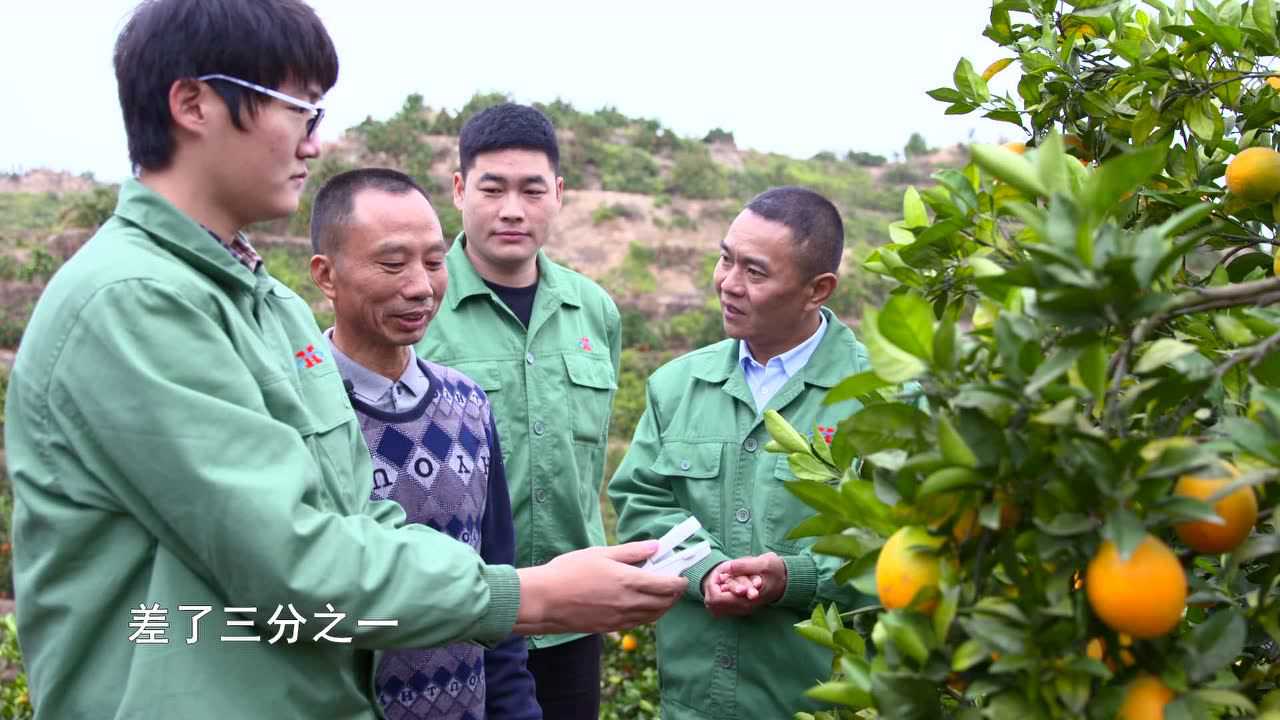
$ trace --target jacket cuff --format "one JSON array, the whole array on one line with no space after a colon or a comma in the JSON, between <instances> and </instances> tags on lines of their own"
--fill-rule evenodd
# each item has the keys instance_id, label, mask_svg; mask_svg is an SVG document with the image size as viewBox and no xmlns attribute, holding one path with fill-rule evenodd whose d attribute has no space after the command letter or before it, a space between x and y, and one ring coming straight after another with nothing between
<instances>
[{"instance_id":1,"label":"jacket cuff","mask_svg":"<svg viewBox=\"0 0 1280 720\"><path fill-rule=\"evenodd\" d=\"M731 559L721 551L713 549L707 557L687 569L683 574L689 581L685 594L690 599L695 600L701 603L704 599L702 592L702 583L705 575L718 565Z\"/></svg>"},{"instance_id":2,"label":"jacket cuff","mask_svg":"<svg viewBox=\"0 0 1280 720\"><path fill-rule=\"evenodd\" d=\"M518 575L514 567L507 565L482 565L482 572L484 579L489 587L490 595L487 611L477 624L476 636L472 639L488 648L494 648L512 634L516 622L520 597L520 588Z\"/></svg>"},{"instance_id":3,"label":"jacket cuff","mask_svg":"<svg viewBox=\"0 0 1280 720\"><path fill-rule=\"evenodd\" d=\"M804 610L808 610L815 601L818 582L817 567L812 557L807 555L790 555L781 557L787 572L786 586L782 596L775 604L780 606Z\"/></svg>"}]
</instances>

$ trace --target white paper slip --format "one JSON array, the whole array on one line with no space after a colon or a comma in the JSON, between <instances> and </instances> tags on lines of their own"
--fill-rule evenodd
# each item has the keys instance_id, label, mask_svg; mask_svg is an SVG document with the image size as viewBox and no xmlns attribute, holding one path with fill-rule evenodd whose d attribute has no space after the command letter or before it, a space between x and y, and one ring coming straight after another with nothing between
<instances>
[{"instance_id":1,"label":"white paper slip","mask_svg":"<svg viewBox=\"0 0 1280 720\"><path fill-rule=\"evenodd\" d=\"M675 526L659 539L659 550L647 560L643 567L647 569L666 560L678 546L690 537L702 527L700 523L696 517L691 516Z\"/></svg>"},{"instance_id":2,"label":"white paper slip","mask_svg":"<svg viewBox=\"0 0 1280 720\"><path fill-rule=\"evenodd\" d=\"M665 576L676 577L709 555L710 551L710 545L708 541L702 541L688 548L673 554L661 562L647 568L650 572Z\"/></svg>"}]
</instances>

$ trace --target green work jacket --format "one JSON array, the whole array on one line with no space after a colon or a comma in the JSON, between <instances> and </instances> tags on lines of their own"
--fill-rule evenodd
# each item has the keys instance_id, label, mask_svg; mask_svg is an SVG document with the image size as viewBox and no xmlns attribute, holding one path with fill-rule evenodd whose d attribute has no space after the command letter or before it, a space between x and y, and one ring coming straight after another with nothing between
<instances>
[{"instance_id":1,"label":"green work jacket","mask_svg":"<svg viewBox=\"0 0 1280 720\"><path fill-rule=\"evenodd\" d=\"M476 381L486 392L493 407L507 475L516 536L517 567L543 564L564 552L606 544L600 507L611 405L616 388L621 349L621 321L616 305L602 288L584 276L551 261L540 251L537 256L538 284L528 330L500 298L490 290L467 257L465 234L457 237L445 260L450 280L440 311L417 349L423 357L458 370ZM582 635L549 635L529 637L531 648L550 647Z\"/></svg>"},{"instance_id":2,"label":"green work jacket","mask_svg":"<svg viewBox=\"0 0 1280 720\"><path fill-rule=\"evenodd\" d=\"M375 648L434 646L464 639L495 643L511 632L519 605L518 577L511 566L488 566L467 546L422 525L402 527L404 515L397 502L370 502L371 464L333 359L306 303L260 267L252 273L195 222L136 180L124 183L114 217L55 275L38 302L16 358L5 405L7 458L15 493L13 554L18 628L38 720L292 718L370 720L379 716L371 690ZM361 621L397 621L394 627Z\"/></svg>"},{"instance_id":3,"label":"green work jacket","mask_svg":"<svg viewBox=\"0 0 1280 720\"><path fill-rule=\"evenodd\" d=\"M829 389L851 374L870 369L866 350L847 327L826 310L827 331L808 363L775 394L766 407L757 409L740 364L738 340L726 340L679 357L655 371L647 384L646 407L631 445L610 484L609 496L618 512L618 541L657 538L690 514L697 517L704 529L689 542L711 541L711 555L684 573L689 580L688 593L658 623L658 656L664 720L697 720L751 718L788 718L796 711L816 708L803 691L830 676L832 653L798 636L793 625L808 618L816 602L838 602L843 610L867 603L868 598L833 581L841 560L812 553L812 538L788 540L786 534L814 512L787 491L783 483L794 478L785 455L764 451L769 438L762 419L763 409L775 409L804 434L819 426L832 427L859 407L855 400L826 407L821 402ZM773 551L782 557L789 578L783 596L774 604L743 618L713 618L702 602L701 580L711 569L725 560Z\"/></svg>"}]
</instances>

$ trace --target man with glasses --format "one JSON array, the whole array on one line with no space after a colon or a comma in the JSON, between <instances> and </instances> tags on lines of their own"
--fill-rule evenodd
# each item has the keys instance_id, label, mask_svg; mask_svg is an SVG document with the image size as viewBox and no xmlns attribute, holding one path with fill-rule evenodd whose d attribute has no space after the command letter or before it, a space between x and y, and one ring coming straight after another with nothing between
<instances>
[{"instance_id":1,"label":"man with glasses","mask_svg":"<svg viewBox=\"0 0 1280 720\"><path fill-rule=\"evenodd\" d=\"M530 569L486 564L471 548L425 526L407 526L397 503L370 501L371 459L333 359L307 305L268 273L242 228L295 212L317 146L318 100L336 82L338 62L330 37L313 11L299 0L152 0L139 6L118 36L114 61L135 178L123 184L115 214L51 280L35 309L11 374L6 407L7 461L15 492L14 563L18 624L37 719L173 717L189 720L294 717L370 720L376 716L372 687L373 650L475 641L494 645L512 633L597 632L650 622L673 604L686 583L629 567L653 553L656 542L582 551Z\"/></svg>"}]
</instances>

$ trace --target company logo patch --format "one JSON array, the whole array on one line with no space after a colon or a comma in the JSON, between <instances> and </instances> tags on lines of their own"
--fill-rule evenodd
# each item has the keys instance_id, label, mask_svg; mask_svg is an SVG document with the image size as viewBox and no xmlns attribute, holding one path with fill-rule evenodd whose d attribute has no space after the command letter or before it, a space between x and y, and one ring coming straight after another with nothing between
<instances>
[{"instance_id":1,"label":"company logo patch","mask_svg":"<svg viewBox=\"0 0 1280 720\"><path fill-rule=\"evenodd\" d=\"M817 430L821 435L826 443L830 446L837 428L818 425Z\"/></svg>"},{"instance_id":2,"label":"company logo patch","mask_svg":"<svg viewBox=\"0 0 1280 720\"><path fill-rule=\"evenodd\" d=\"M308 344L305 349L295 352L295 363L298 369L309 369L324 362L324 355L319 351L315 350L314 345Z\"/></svg>"},{"instance_id":3,"label":"company logo patch","mask_svg":"<svg viewBox=\"0 0 1280 720\"><path fill-rule=\"evenodd\" d=\"M579 345L581 349L588 352L592 352L592 347L590 338L583 336L579 341Z\"/></svg>"}]
</instances>

